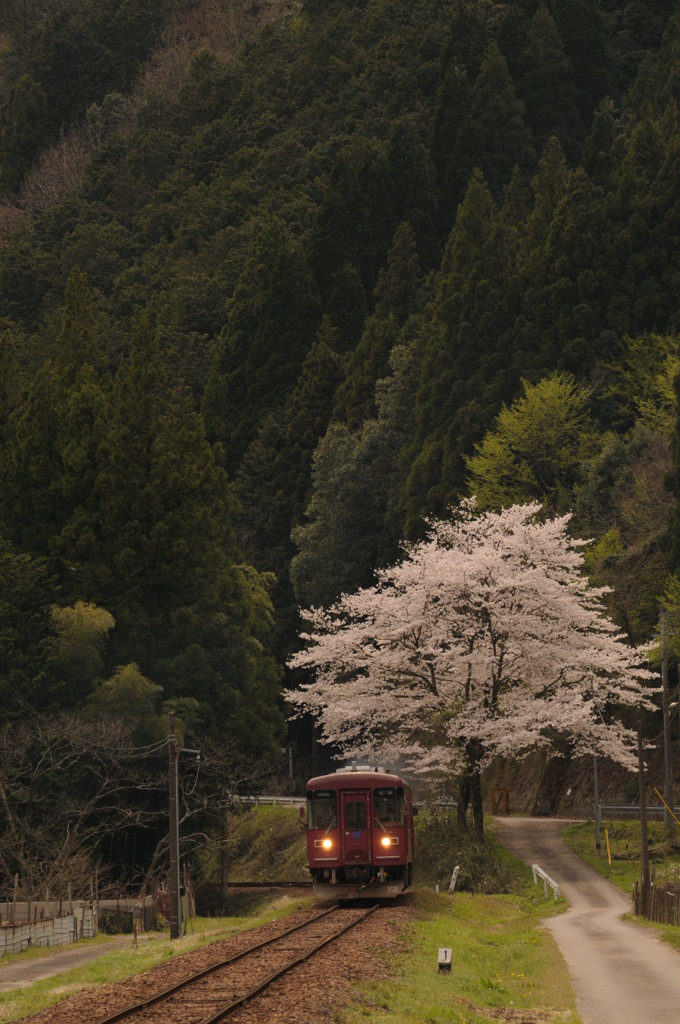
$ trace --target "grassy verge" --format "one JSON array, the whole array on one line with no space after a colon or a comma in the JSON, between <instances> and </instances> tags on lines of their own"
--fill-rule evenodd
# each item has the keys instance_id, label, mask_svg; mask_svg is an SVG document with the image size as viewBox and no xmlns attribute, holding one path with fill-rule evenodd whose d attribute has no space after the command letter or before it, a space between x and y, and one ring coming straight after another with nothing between
<instances>
[{"instance_id":1,"label":"grassy verge","mask_svg":"<svg viewBox=\"0 0 680 1024\"><path fill-rule=\"evenodd\" d=\"M560 1021L564 1024L576 1024L581 1021L576 1009L568 972L552 936L542 927L541 919L554 913L554 901L544 901L542 890L516 895L479 896L466 893L449 896L422 889L417 894L419 913L416 923L409 925L405 939L410 951L393 962L394 980L361 986L357 1002L340 1016L343 1024L480 1024L491 1021L532 1022ZM452 948L452 973L438 972L438 948Z\"/></svg>"},{"instance_id":2,"label":"grassy verge","mask_svg":"<svg viewBox=\"0 0 680 1024\"><path fill-rule=\"evenodd\" d=\"M600 875L610 881L628 895L632 896L633 882L641 879L641 846L639 821L625 821L603 822L601 829L601 850L596 850L595 825L592 820L566 826L563 835L570 848ZM650 874L659 882L668 880L674 883L680 875L680 829L676 826L669 832L661 822L648 822L648 840L650 859ZM653 924L654 928L661 932L663 939L676 948L680 949L680 928ZM636 917L636 923L645 924L642 919Z\"/></svg>"},{"instance_id":3,"label":"grassy verge","mask_svg":"<svg viewBox=\"0 0 680 1024\"><path fill-rule=\"evenodd\" d=\"M195 918L188 924L187 934L171 942L168 933L151 933L134 946L132 938L126 939L123 947L109 936L102 940L116 947L84 965L51 978L37 981L28 987L8 992L0 992L0 1022L10 1022L42 1010L70 995L103 984L119 981L151 969L162 962L228 936L238 931L254 927L285 915L308 901L283 897L274 901L261 899L259 909L255 908L249 896L250 915L221 918ZM32 950L12 957L3 957L0 963L4 965L31 956ZM93 940L87 940L88 948Z\"/></svg>"},{"instance_id":4,"label":"grassy verge","mask_svg":"<svg viewBox=\"0 0 680 1024\"><path fill-rule=\"evenodd\" d=\"M234 881L308 881L305 831L297 809L283 806L262 806L250 808L231 816L229 824L229 847L231 863L230 877Z\"/></svg>"},{"instance_id":5,"label":"grassy verge","mask_svg":"<svg viewBox=\"0 0 680 1024\"><path fill-rule=\"evenodd\" d=\"M632 893L633 882L641 879L641 846L639 821L623 821L603 822L601 829L601 849L597 851L595 841L595 825L593 821L581 822L566 826L563 835L570 848L603 877L607 878L629 895ZM670 833L661 822L648 822L648 840L650 859L650 870L659 879L674 881L680 869L680 830L676 827Z\"/></svg>"}]
</instances>

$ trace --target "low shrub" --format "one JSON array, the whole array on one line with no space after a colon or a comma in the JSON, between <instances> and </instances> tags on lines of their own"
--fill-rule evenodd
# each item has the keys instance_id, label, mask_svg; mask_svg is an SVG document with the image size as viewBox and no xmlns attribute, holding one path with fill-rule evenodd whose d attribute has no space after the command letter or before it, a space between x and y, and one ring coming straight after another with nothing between
<instances>
[{"instance_id":1,"label":"low shrub","mask_svg":"<svg viewBox=\"0 0 680 1024\"><path fill-rule=\"evenodd\" d=\"M495 894L519 892L530 876L530 870L498 844L492 826L487 825L484 841L480 841L473 831L459 829L455 812L440 809L420 810L416 820L415 879L417 884L448 889L455 865L459 867L455 890L478 893Z\"/></svg>"}]
</instances>

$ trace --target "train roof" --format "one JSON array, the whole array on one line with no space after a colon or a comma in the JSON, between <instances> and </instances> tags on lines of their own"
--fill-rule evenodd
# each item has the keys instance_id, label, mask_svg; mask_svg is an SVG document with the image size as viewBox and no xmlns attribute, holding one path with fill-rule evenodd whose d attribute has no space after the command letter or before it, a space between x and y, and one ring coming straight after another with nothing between
<instances>
[{"instance_id":1,"label":"train roof","mask_svg":"<svg viewBox=\"0 0 680 1024\"><path fill-rule=\"evenodd\" d=\"M383 769L361 765L355 767L339 769L333 773L313 778L307 782L306 790L325 789L348 789L372 787L376 785L390 787L405 785L404 780L399 776Z\"/></svg>"}]
</instances>

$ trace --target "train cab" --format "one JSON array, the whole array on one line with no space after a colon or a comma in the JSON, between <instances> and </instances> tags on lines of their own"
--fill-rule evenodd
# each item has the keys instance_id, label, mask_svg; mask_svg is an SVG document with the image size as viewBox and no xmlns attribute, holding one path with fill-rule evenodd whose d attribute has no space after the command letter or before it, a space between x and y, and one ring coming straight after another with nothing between
<instances>
[{"instance_id":1,"label":"train cab","mask_svg":"<svg viewBox=\"0 0 680 1024\"><path fill-rule=\"evenodd\" d=\"M315 893L322 898L351 899L366 897L394 897L410 885L412 879L414 846L413 807L410 787L402 778L385 770L353 765L330 775L316 777L307 783L307 847L309 868Z\"/></svg>"}]
</instances>

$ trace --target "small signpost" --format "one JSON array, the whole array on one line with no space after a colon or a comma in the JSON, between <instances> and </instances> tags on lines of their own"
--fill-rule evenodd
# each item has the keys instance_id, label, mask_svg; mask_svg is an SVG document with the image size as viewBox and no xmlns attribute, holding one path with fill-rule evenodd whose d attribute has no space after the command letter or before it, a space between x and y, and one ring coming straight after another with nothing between
<instances>
[{"instance_id":1,"label":"small signpost","mask_svg":"<svg viewBox=\"0 0 680 1024\"><path fill-rule=\"evenodd\" d=\"M451 948L439 948L438 955L438 972L451 972L451 960L452 952Z\"/></svg>"}]
</instances>

